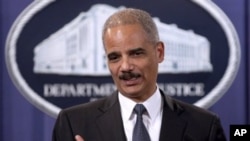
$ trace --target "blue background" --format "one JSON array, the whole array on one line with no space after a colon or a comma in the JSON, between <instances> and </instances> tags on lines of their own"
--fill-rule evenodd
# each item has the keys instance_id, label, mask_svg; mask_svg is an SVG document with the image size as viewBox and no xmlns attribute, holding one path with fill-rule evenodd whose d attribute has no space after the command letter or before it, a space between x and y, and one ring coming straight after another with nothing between
<instances>
[{"instance_id":1,"label":"blue background","mask_svg":"<svg viewBox=\"0 0 250 141\"><path fill-rule=\"evenodd\" d=\"M0 68L0 105L0 141L47 141L51 140L51 135L55 119L43 113L31 104L21 95L12 82L9 76L6 68L4 54L6 37L12 24L25 7L33 1L31 0L0 0L0 59L1 63ZM223 127L228 139L229 137L229 124L250 124L250 93L249 89L250 71L250 59L249 55L250 41L250 4L249 0L239 0L229 1L213 0L225 13L227 15L234 25L239 37L241 46L241 62L238 73L232 85L223 97L214 105L209 109L219 115L222 121Z\"/></svg>"}]
</instances>

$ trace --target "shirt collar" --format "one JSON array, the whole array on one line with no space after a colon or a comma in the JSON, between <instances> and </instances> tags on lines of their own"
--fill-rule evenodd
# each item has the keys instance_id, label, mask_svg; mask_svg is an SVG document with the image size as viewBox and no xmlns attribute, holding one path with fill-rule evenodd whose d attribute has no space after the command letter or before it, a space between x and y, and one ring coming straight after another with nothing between
<instances>
[{"instance_id":1,"label":"shirt collar","mask_svg":"<svg viewBox=\"0 0 250 141\"><path fill-rule=\"evenodd\" d=\"M162 99L159 88L157 86L157 88L153 95L147 99L147 100L140 104L143 104L147 110L148 114L149 114L149 118L152 120L154 120L158 114L162 111ZM119 101L122 106L121 105L122 118L128 120L131 118L133 111L134 108L137 103L130 99L126 97L119 92L118 95Z\"/></svg>"},{"instance_id":2,"label":"shirt collar","mask_svg":"<svg viewBox=\"0 0 250 141\"><path fill-rule=\"evenodd\" d=\"M160 93L160 90L157 88L154 94L148 99L144 102L142 103L146 108L148 112L149 116L150 119L153 120L155 119L157 115L161 112L163 107L162 106L162 97Z\"/></svg>"}]
</instances>

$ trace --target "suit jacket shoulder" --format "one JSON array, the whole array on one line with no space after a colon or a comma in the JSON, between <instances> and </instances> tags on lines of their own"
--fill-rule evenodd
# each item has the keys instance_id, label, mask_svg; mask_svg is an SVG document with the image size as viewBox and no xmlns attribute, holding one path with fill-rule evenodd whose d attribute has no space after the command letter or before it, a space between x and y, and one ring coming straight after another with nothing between
<instances>
[{"instance_id":1,"label":"suit jacket shoulder","mask_svg":"<svg viewBox=\"0 0 250 141\"><path fill-rule=\"evenodd\" d=\"M176 140L176 138L180 138L177 140L196 141L224 141L226 140L223 129L221 125L219 117L215 114L209 111L191 104L183 102L179 100L175 99L163 94L165 100L164 107L162 126L162 130L161 136L163 136L162 138L170 138L174 140ZM169 135L164 136L163 132L170 132L168 131L172 130L171 134Z\"/></svg>"},{"instance_id":2,"label":"suit jacket shoulder","mask_svg":"<svg viewBox=\"0 0 250 141\"><path fill-rule=\"evenodd\" d=\"M123 129L122 119L120 113L120 106L118 100L117 94L115 93L110 96L91 102L84 104L82 104L61 110L59 114L56 122L54 128L52 140L55 141L75 141L74 138L75 135L80 135L87 141L111 141L109 140L126 141L125 135Z\"/></svg>"}]
</instances>

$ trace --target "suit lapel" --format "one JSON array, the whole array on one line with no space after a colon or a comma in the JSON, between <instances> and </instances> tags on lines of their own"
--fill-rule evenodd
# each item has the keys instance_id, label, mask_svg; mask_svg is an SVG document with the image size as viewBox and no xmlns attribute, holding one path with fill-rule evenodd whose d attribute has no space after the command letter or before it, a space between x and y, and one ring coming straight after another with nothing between
<instances>
[{"instance_id":1,"label":"suit lapel","mask_svg":"<svg viewBox=\"0 0 250 141\"><path fill-rule=\"evenodd\" d=\"M164 100L163 113L162 122L160 136L160 141L181 141L183 137L187 123L186 121L181 118L180 117L183 111L183 109L177 105L175 105L175 104L169 96L164 96L163 92L161 92L163 97L164 97L165 101Z\"/></svg>"},{"instance_id":2,"label":"suit lapel","mask_svg":"<svg viewBox=\"0 0 250 141\"><path fill-rule=\"evenodd\" d=\"M125 141L126 139L123 126L122 119L120 111L120 105L118 101L117 92L115 92L105 101L103 105L101 105L99 109L102 113L98 119L97 120L97 125L101 134L102 140L105 141Z\"/></svg>"}]
</instances>

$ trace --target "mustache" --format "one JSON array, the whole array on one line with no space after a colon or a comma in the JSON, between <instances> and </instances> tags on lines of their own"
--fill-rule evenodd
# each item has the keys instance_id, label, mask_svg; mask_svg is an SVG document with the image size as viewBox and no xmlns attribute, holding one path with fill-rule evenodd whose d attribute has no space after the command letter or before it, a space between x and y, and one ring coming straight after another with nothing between
<instances>
[{"instance_id":1,"label":"mustache","mask_svg":"<svg viewBox=\"0 0 250 141\"><path fill-rule=\"evenodd\" d=\"M120 76L119 74L119 79L126 80L132 79L133 78L137 78L141 76L140 74L131 72L123 72Z\"/></svg>"}]
</instances>

